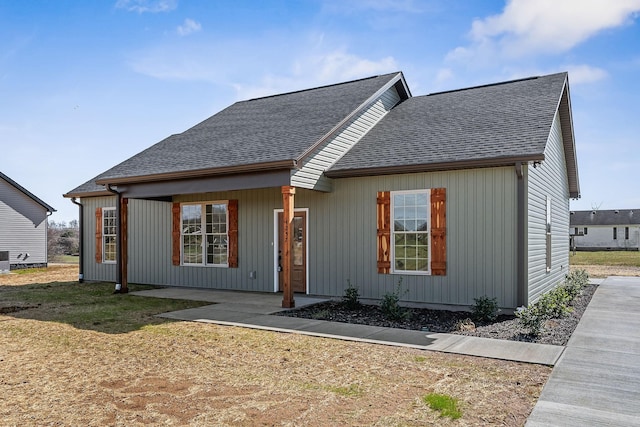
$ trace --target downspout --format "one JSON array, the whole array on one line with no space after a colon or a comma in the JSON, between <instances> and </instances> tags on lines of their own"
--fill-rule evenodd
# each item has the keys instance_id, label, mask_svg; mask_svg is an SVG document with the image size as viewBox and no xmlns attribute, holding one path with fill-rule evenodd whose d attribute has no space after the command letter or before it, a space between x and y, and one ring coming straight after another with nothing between
<instances>
[{"instance_id":1,"label":"downspout","mask_svg":"<svg viewBox=\"0 0 640 427\"><path fill-rule=\"evenodd\" d=\"M126 288L122 289L122 256L121 237L122 233L121 226L121 208L122 198L121 193L111 187L111 184L107 184L106 189L117 196L116 209L116 280L114 293L125 293L129 292Z\"/></svg>"},{"instance_id":2,"label":"downspout","mask_svg":"<svg viewBox=\"0 0 640 427\"><path fill-rule=\"evenodd\" d=\"M83 258L84 254L84 241L83 218L83 204L77 201L75 197L70 200L79 207L79 224L78 222L79 228L79 269L78 282L83 284L84 280L83 276L84 270L84 262Z\"/></svg>"},{"instance_id":3,"label":"downspout","mask_svg":"<svg viewBox=\"0 0 640 427\"><path fill-rule=\"evenodd\" d=\"M517 236L517 247L516 251L517 261L517 296L516 307L527 306L527 296L525 280L525 258L526 254L525 237L526 218L525 211L525 189L523 171L523 165L521 161L514 164L517 177L517 216L516 220Z\"/></svg>"}]
</instances>

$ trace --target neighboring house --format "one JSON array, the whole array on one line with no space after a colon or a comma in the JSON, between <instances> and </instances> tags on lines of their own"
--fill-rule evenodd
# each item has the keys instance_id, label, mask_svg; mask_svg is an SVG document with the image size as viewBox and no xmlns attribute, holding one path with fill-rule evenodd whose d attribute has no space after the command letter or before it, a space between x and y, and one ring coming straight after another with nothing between
<instances>
[{"instance_id":1,"label":"neighboring house","mask_svg":"<svg viewBox=\"0 0 640 427\"><path fill-rule=\"evenodd\" d=\"M640 209L621 209L617 210L605 210L571 211L570 219L571 233L575 249L588 251L603 250L629 250L636 251L640 250Z\"/></svg>"},{"instance_id":2,"label":"neighboring house","mask_svg":"<svg viewBox=\"0 0 640 427\"><path fill-rule=\"evenodd\" d=\"M0 270L6 270L18 268L47 266L47 217L56 210L44 202L4 174L0 172Z\"/></svg>"},{"instance_id":3,"label":"neighboring house","mask_svg":"<svg viewBox=\"0 0 640 427\"><path fill-rule=\"evenodd\" d=\"M378 299L402 286L402 302L440 306L469 306L480 296L496 297L501 307L514 308L533 301L563 280L569 269L569 199L580 197L567 73L563 73L422 96L412 96L401 72L322 87L238 102L184 132L170 136L64 195L82 203L84 279L114 282L125 291L127 280L148 284L283 293L283 307L294 306L294 292L340 298L349 283L358 287L362 299Z\"/></svg>"}]
</instances>

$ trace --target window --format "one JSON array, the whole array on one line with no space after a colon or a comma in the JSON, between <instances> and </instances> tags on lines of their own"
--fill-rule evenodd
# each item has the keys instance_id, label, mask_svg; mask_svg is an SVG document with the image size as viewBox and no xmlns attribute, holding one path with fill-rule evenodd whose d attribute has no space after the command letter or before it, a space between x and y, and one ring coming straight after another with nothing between
<instances>
[{"instance_id":1,"label":"window","mask_svg":"<svg viewBox=\"0 0 640 427\"><path fill-rule=\"evenodd\" d=\"M419 190L417 191L403 191L391 192L392 256L392 264L393 272L405 272L430 274L430 244L429 233L430 227L429 223L430 213L430 190Z\"/></svg>"},{"instance_id":2,"label":"window","mask_svg":"<svg viewBox=\"0 0 640 427\"><path fill-rule=\"evenodd\" d=\"M577 236L579 232L578 231L578 227L575 227L574 235L576 235Z\"/></svg>"},{"instance_id":3,"label":"window","mask_svg":"<svg viewBox=\"0 0 640 427\"><path fill-rule=\"evenodd\" d=\"M582 234L587 235L587 227L584 227L584 233Z\"/></svg>"},{"instance_id":4,"label":"window","mask_svg":"<svg viewBox=\"0 0 640 427\"><path fill-rule=\"evenodd\" d=\"M200 204L181 204L181 235L182 263L188 265L199 265L228 266L228 251L229 247L228 228L228 205L226 201Z\"/></svg>"},{"instance_id":5,"label":"window","mask_svg":"<svg viewBox=\"0 0 640 427\"><path fill-rule=\"evenodd\" d=\"M105 208L102 208L102 261L106 263L111 262L116 262L116 212L115 208Z\"/></svg>"},{"instance_id":6,"label":"window","mask_svg":"<svg viewBox=\"0 0 640 427\"><path fill-rule=\"evenodd\" d=\"M613 240L617 240L617 227L613 227Z\"/></svg>"},{"instance_id":7,"label":"window","mask_svg":"<svg viewBox=\"0 0 640 427\"><path fill-rule=\"evenodd\" d=\"M546 261L546 271L549 272L551 271L551 249L552 244L551 233L551 200L547 195L546 202Z\"/></svg>"},{"instance_id":8,"label":"window","mask_svg":"<svg viewBox=\"0 0 640 427\"><path fill-rule=\"evenodd\" d=\"M629 227L627 227L629 226L625 227L625 240L629 240Z\"/></svg>"}]
</instances>

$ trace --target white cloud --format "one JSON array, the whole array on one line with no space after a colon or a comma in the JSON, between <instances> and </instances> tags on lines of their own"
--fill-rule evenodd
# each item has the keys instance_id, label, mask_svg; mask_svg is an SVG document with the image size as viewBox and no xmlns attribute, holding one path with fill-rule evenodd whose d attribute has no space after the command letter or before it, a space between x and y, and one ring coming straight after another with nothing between
<instances>
[{"instance_id":1,"label":"white cloud","mask_svg":"<svg viewBox=\"0 0 640 427\"><path fill-rule=\"evenodd\" d=\"M166 80L203 81L236 89L237 99L245 99L356 79L400 70L395 58L389 56L378 58L366 58L353 53L342 47L329 46L323 35L314 34L306 38L293 43L288 35L256 39L212 40L193 43L176 42L172 45L163 45L147 51L136 53L129 63L136 72L156 78ZM284 44L288 49L281 49Z\"/></svg>"},{"instance_id":2,"label":"white cloud","mask_svg":"<svg viewBox=\"0 0 640 427\"><path fill-rule=\"evenodd\" d=\"M632 23L640 13L640 0L514 0L508 0L502 13L473 21L470 33L472 44L468 47L458 47L448 54L448 59L469 59L498 54L513 57L525 56L534 53L557 53L566 51L604 30Z\"/></svg>"},{"instance_id":3,"label":"white cloud","mask_svg":"<svg viewBox=\"0 0 640 427\"><path fill-rule=\"evenodd\" d=\"M190 34L196 32L200 31L202 28L201 24L191 19L187 18L182 25L178 26L177 29L177 33L181 36L185 36Z\"/></svg>"},{"instance_id":4,"label":"white cloud","mask_svg":"<svg viewBox=\"0 0 640 427\"><path fill-rule=\"evenodd\" d=\"M142 13L148 12L150 13L167 12L176 9L177 5L177 0L117 0L115 7L118 8L133 12Z\"/></svg>"},{"instance_id":5,"label":"white cloud","mask_svg":"<svg viewBox=\"0 0 640 427\"><path fill-rule=\"evenodd\" d=\"M270 74L265 76L257 82L243 83L233 83L239 99L247 99L295 90L303 89L357 79L400 70L393 57L385 57L378 60L371 60L347 53L343 49L330 52L306 56L296 59L291 65L290 72L284 72L279 75Z\"/></svg>"},{"instance_id":6,"label":"white cloud","mask_svg":"<svg viewBox=\"0 0 640 427\"><path fill-rule=\"evenodd\" d=\"M376 61L363 58L340 50L316 55L298 60L295 67L299 75L304 74L311 74L318 80L322 82L331 82L354 79L393 71L397 71L398 67L393 57L387 56Z\"/></svg>"},{"instance_id":7,"label":"white cloud","mask_svg":"<svg viewBox=\"0 0 640 427\"><path fill-rule=\"evenodd\" d=\"M587 65L571 65L564 68L568 71L571 85L576 85L581 84L592 83L607 78L608 74L605 70Z\"/></svg>"}]
</instances>

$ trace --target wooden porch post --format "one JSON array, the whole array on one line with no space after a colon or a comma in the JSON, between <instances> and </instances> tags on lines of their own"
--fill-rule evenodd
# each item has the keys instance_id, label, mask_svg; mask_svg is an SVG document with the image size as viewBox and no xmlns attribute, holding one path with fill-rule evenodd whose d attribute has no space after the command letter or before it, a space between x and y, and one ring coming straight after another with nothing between
<instances>
[{"instance_id":1,"label":"wooden porch post","mask_svg":"<svg viewBox=\"0 0 640 427\"><path fill-rule=\"evenodd\" d=\"M291 266L292 230L294 214L294 209L295 187L289 186L282 186L281 190L283 198L283 223L281 226L283 231L282 256L283 282L283 295L282 308L294 308L295 304L292 287L292 270Z\"/></svg>"}]
</instances>

